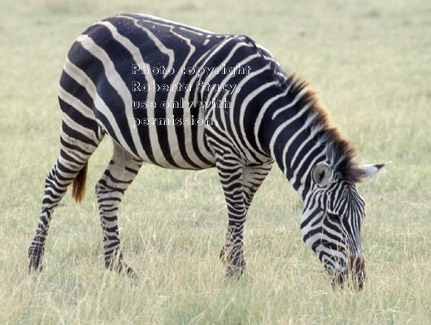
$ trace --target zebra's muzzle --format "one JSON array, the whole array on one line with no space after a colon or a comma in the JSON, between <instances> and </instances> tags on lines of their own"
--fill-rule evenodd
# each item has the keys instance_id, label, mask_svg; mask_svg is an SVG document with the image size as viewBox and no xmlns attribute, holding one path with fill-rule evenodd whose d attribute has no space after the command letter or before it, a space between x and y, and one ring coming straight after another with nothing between
<instances>
[{"instance_id":1,"label":"zebra's muzzle","mask_svg":"<svg viewBox=\"0 0 431 325\"><path fill-rule=\"evenodd\" d=\"M356 288L356 286L361 290L362 290L364 281L365 281L366 276L365 267L365 261L363 255L355 257L349 259L350 264L348 269L350 274L351 274L353 283Z\"/></svg>"},{"instance_id":2,"label":"zebra's muzzle","mask_svg":"<svg viewBox=\"0 0 431 325\"><path fill-rule=\"evenodd\" d=\"M342 287L344 287L345 282L349 287L350 285L359 290L363 290L363 285L366 277L365 266L365 262L363 256L357 256L349 258L349 262L344 272L341 272L335 275L332 281L332 286L339 285Z\"/></svg>"}]
</instances>

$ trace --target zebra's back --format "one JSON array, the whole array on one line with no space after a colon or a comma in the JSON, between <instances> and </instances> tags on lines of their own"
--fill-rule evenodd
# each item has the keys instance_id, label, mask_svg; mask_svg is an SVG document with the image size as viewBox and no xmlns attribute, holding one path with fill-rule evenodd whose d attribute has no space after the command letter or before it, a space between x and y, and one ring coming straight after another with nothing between
<instances>
[{"instance_id":1,"label":"zebra's back","mask_svg":"<svg viewBox=\"0 0 431 325\"><path fill-rule=\"evenodd\" d=\"M210 32L145 15L126 15L110 17L91 26L80 36L70 49L61 77L59 95L61 108L66 115L73 116L77 111L91 120L93 116L102 131L111 135L113 139L133 155L145 161L167 168L194 169L213 167L215 163L214 156L205 139L205 128L210 124L217 123L211 117L215 106L220 105L206 100L210 92L213 99L226 93L230 97L233 92L232 85L210 89L215 85L219 85L230 69L220 70L220 64L241 36L215 34ZM236 60L232 60L227 64L235 66ZM211 82L204 83L210 75Z\"/></svg>"}]
</instances>

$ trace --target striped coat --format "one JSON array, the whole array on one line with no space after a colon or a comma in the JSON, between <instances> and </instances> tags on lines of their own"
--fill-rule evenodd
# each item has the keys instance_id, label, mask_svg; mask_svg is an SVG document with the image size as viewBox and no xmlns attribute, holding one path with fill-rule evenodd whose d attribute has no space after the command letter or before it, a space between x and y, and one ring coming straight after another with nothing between
<instances>
[{"instance_id":1,"label":"striped coat","mask_svg":"<svg viewBox=\"0 0 431 325\"><path fill-rule=\"evenodd\" d=\"M329 122L325 111L305 82L285 73L269 52L247 36L218 34L151 16L122 14L97 22L80 35L69 51L59 83L59 101L62 112L61 148L59 158L47 177L41 215L34 239L29 249L30 270L41 269L41 261L52 212L66 192L68 186L73 183L73 195L78 202L83 199L88 160L106 134L114 140L113 157L96 187L103 237L106 267L130 274L135 272L123 261L118 230L117 213L122 197L144 162L167 168L195 170L216 167L224 190L228 212L228 228L225 244L220 255L227 266L228 274L242 274L246 268L243 250L243 230L247 212L254 195L275 162L304 201L305 207L301 222L301 231L305 242L314 250L329 272L340 282L343 274L353 271L362 284L364 268L359 234L364 214L364 202L357 192L354 183L371 177L385 165L359 166L353 161L354 149Z\"/></svg>"}]
</instances>

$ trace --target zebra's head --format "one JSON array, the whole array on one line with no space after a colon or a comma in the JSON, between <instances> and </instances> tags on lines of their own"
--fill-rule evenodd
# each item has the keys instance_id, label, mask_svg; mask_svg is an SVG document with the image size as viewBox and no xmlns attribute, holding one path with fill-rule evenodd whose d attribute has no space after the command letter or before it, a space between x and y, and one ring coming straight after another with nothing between
<instances>
[{"instance_id":1,"label":"zebra's head","mask_svg":"<svg viewBox=\"0 0 431 325\"><path fill-rule=\"evenodd\" d=\"M345 280L350 277L355 285L362 289L365 273L365 266L360 235L361 228L365 215L365 202L357 191L354 180L340 178L326 162L318 162L311 171L312 189L306 199L301 221L301 232L304 241L316 254L332 278L332 283L342 285ZM361 166L356 168L361 181L367 181L387 164Z\"/></svg>"}]
</instances>

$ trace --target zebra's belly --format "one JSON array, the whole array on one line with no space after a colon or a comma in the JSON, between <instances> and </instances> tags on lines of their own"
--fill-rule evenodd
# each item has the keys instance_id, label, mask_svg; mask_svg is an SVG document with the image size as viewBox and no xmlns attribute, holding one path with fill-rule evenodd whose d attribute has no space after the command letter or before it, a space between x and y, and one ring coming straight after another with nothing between
<instances>
[{"instance_id":1,"label":"zebra's belly","mask_svg":"<svg viewBox=\"0 0 431 325\"><path fill-rule=\"evenodd\" d=\"M146 120L134 121L134 125L130 129L130 136L126 139L115 139L125 149L141 159L145 162L172 169L189 169L196 170L215 167L215 159L213 154L207 146L204 131L205 126L191 123L186 123L186 125L179 125L179 121L171 121L167 119L160 119L152 121ZM113 134L114 139L118 132L118 131ZM186 121L183 117L182 122Z\"/></svg>"}]
</instances>

